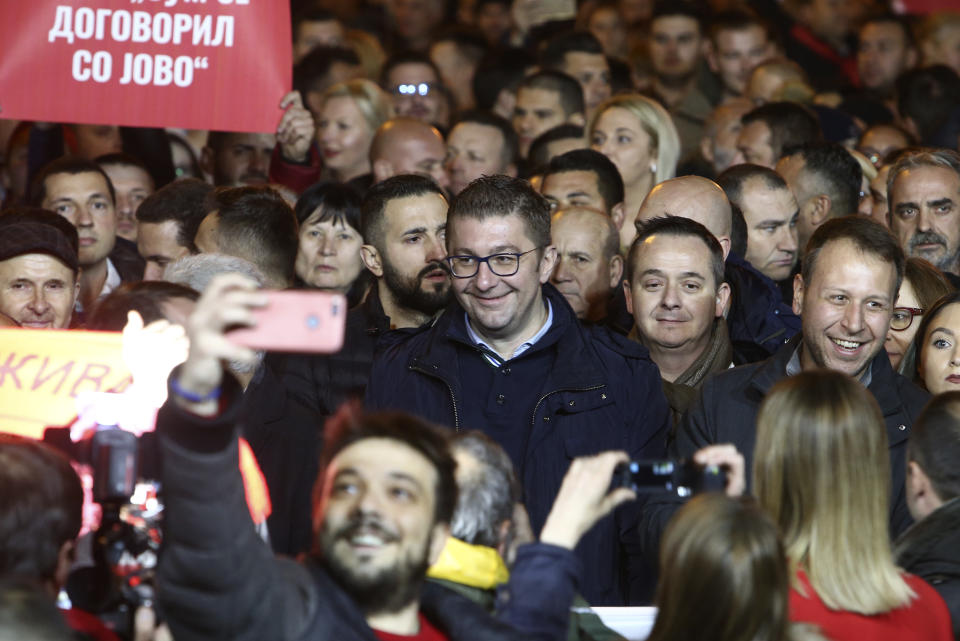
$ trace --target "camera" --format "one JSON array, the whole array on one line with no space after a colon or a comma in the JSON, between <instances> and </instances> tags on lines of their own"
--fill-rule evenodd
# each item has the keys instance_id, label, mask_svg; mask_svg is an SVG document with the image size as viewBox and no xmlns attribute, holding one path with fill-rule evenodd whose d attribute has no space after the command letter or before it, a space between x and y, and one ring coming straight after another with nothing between
<instances>
[{"instance_id":1,"label":"camera","mask_svg":"<svg viewBox=\"0 0 960 641\"><path fill-rule=\"evenodd\" d=\"M669 493L684 498L703 492L724 490L726 483L726 472L717 466L701 466L690 460L656 460L654 461L633 461L619 466L615 469L613 483L614 487L627 487L638 493Z\"/></svg>"}]
</instances>

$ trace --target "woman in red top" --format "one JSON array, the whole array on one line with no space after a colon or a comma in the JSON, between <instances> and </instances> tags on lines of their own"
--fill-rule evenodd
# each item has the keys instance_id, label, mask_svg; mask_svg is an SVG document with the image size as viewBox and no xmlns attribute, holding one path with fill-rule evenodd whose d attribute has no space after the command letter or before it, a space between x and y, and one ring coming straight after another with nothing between
<instances>
[{"instance_id":1,"label":"woman in red top","mask_svg":"<svg viewBox=\"0 0 960 641\"><path fill-rule=\"evenodd\" d=\"M882 415L874 399L860 383L838 372L822 370L801 373L779 382L766 397L758 413L752 484L759 502L779 526L793 574L790 601L791 620L816 624L830 640L953 641L949 613L941 597L924 581L901 571L893 563L887 522L890 485L887 438ZM727 493L743 492L743 461L731 446L714 446L697 453L701 462L730 464L732 471Z\"/></svg>"}]
</instances>

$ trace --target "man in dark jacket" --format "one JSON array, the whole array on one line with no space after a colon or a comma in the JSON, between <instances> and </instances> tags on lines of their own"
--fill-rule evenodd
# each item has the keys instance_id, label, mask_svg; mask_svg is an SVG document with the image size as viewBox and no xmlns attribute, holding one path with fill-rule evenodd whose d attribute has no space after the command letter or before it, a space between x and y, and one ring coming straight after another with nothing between
<instances>
[{"instance_id":1,"label":"man in dark jacket","mask_svg":"<svg viewBox=\"0 0 960 641\"><path fill-rule=\"evenodd\" d=\"M924 408L913 428L907 450L906 498L911 514L918 521L899 538L894 549L898 565L929 582L944 599L950 611L955 639L960 639L960 480L955 472L960 458L960 392L948 392L937 396Z\"/></svg>"},{"instance_id":2,"label":"man in dark jacket","mask_svg":"<svg viewBox=\"0 0 960 641\"><path fill-rule=\"evenodd\" d=\"M348 406L329 426L315 508L315 553L303 564L277 557L258 539L248 512L238 468L237 425L243 413L239 386L222 368L221 362L256 363L256 354L225 339L227 326L252 324L252 308L265 306L268 297L256 290L255 282L237 274L219 275L204 292L187 325L191 349L185 363L170 376L170 398L157 418L164 454L163 477L166 502L165 547L158 573L158 594L173 635L180 641L212 639L292 641L322 639L373 641L402 634L418 640L519 639L522 635L459 595L438 586L423 584L427 566L438 556L447 537L457 494L454 462L444 433L416 418L399 414L363 415Z\"/></svg>"},{"instance_id":3,"label":"man in dark jacket","mask_svg":"<svg viewBox=\"0 0 960 641\"><path fill-rule=\"evenodd\" d=\"M508 451L524 487L534 533L543 526L570 459L607 450L625 450L633 458L663 457L669 416L658 373L643 347L601 329L581 327L563 296L547 283L556 262L556 248L551 244L549 206L525 181L498 176L478 179L456 197L448 214L447 250L456 301L431 326L397 341L375 358L367 391L367 407L401 409L455 429L478 428ZM636 531L637 507L623 506L584 537L576 551L585 568L582 592L591 604L624 605L628 600L628 556Z\"/></svg>"},{"instance_id":4,"label":"man in dark jacket","mask_svg":"<svg viewBox=\"0 0 960 641\"><path fill-rule=\"evenodd\" d=\"M450 280L446 264L442 261L446 254L444 242L448 204L440 188L431 178L415 175L401 175L383 181L370 189L362 204L361 231L365 243L361 251L366 267L376 277L376 285L363 302L348 313L343 346L336 354L316 356L291 356L286 359L283 380L291 393L323 416L332 415L340 404L350 398L363 398L377 341L389 329L419 327L447 305L450 299Z\"/></svg>"},{"instance_id":5,"label":"man in dark jacket","mask_svg":"<svg viewBox=\"0 0 960 641\"><path fill-rule=\"evenodd\" d=\"M794 309L803 319L802 332L765 361L719 373L704 383L700 395L681 422L672 455L685 459L709 444L733 443L744 456L746 469L752 469L757 409L770 388L781 379L808 369L822 368L840 371L858 379L874 395L884 416L889 444L892 474L890 524L893 535L901 533L912 523L905 500L906 446L912 423L929 395L892 369L883 348L897 291L902 280L904 256L895 239L885 228L865 217L852 216L827 221L813 233L804 258L802 272L795 281ZM645 510L645 548L651 556L658 552L659 536L678 503L660 499Z\"/></svg>"}]
</instances>

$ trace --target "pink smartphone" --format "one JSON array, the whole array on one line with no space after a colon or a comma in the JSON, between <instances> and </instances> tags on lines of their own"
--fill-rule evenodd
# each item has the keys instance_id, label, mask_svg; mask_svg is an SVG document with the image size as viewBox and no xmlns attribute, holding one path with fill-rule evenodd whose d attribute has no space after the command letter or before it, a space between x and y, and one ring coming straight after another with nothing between
<instances>
[{"instance_id":1,"label":"pink smartphone","mask_svg":"<svg viewBox=\"0 0 960 641\"><path fill-rule=\"evenodd\" d=\"M347 306L344 294L306 290L268 290L269 301L267 305L254 311L257 322L256 327L232 329L228 334L230 340L242 345L259 350L286 352L329 353L337 352L343 344Z\"/></svg>"}]
</instances>

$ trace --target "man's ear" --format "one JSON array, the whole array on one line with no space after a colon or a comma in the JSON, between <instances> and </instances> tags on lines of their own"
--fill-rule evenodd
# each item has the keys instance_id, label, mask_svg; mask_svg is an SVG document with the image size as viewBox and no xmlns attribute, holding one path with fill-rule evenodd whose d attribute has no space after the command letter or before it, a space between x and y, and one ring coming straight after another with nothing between
<instances>
[{"instance_id":1,"label":"man's ear","mask_svg":"<svg viewBox=\"0 0 960 641\"><path fill-rule=\"evenodd\" d=\"M793 285L793 298L792 309L795 314L800 315L803 307L804 287L804 283L802 274L795 274Z\"/></svg>"},{"instance_id":2,"label":"man's ear","mask_svg":"<svg viewBox=\"0 0 960 641\"><path fill-rule=\"evenodd\" d=\"M574 112L567 117L567 123L579 126L585 126L585 118L583 112Z\"/></svg>"},{"instance_id":3,"label":"man's ear","mask_svg":"<svg viewBox=\"0 0 960 641\"><path fill-rule=\"evenodd\" d=\"M722 250L722 255L725 262L731 250L731 240L729 236L718 237L717 239L721 246Z\"/></svg>"},{"instance_id":4,"label":"man's ear","mask_svg":"<svg viewBox=\"0 0 960 641\"><path fill-rule=\"evenodd\" d=\"M540 280L541 284L547 283L552 275L557 263L557 248L553 245L549 245L545 250L539 266L540 274Z\"/></svg>"},{"instance_id":5,"label":"man's ear","mask_svg":"<svg viewBox=\"0 0 960 641\"><path fill-rule=\"evenodd\" d=\"M716 50L710 38L709 37L704 39L703 46L703 54L711 71L715 73L719 73L719 69Z\"/></svg>"},{"instance_id":6,"label":"man's ear","mask_svg":"<svg viewBox=\"0 0 960 641\"><path fill-rule=\"evenodd\" d=\"M201 151L199 162L200 167L203 173L212 178L215 174L215 151L211 148L207 146L204 146Z\"/></svg>"},{"instance_id":7,"label":"man's ear","mask_svg":"<svg viewBox=\"0 0 960 641\"><path fill-rule=\"evenodd\" d=\"M715 317L721 317L725 314L730 297L730 286L726 283L722 283L717 289L716 296Z\"/></svg>"},{"instance_id":8,"label":"man's ear","mask_svg":"<svg viewBox=\"0 0 960 641\"><path fill-rule=\"evenodd\" d=\"M364 264L371 273L378 278L382 277L384 272L380 255L377 249L373 245L364 244L361 248L361 257Z\"/></svg>"},{"instance_id":9,"label":"man's ear","mask_svg":"<svg viewBox=\"0 0 960 641\"><path fill-rule=\"evenodd\" d=\"M392 163L382 158L374 161L372 165L372 172L374 176L374 182L376 183L381 182L394 175Z\"/></svg>"},{"instance_id":10,"label":"man's ear","mask_svg":"<svg viewBox=\"0 0 960 641\"><path fill-rule=\"evenodd\" d=\"M624 203L621 201L613 206L610 212L610 216L618 232L623 227L625 216Z\"/></svg>"},{"instance_id":11,"label":"man's ear","mask_svg":"<svg viewBox=\"0 0 960 641\"><path fill-rule=\"evenodd\" d=\"M433 565L438 561L450 535L450 528L448 524L438 523L433 526L429 543L428 558L429 565Z\"/></svg>"},{"instance_id":12,"label":"man's ear","mask_svg":"<svg viewBox=\"0 0 960 641\"><path fill-rule=\"evenodd\" d=\"M705 136L706 137L701 138L699 148L702 156L708 163L712 165L715 157L713 152L712 141L710 138Z\"/></svg>"},{"instance_id":13,"label":"man's ear","mask_svg":"<svg viewBox=\"0 0 960 641\"><path fill-rule=\"evenodd\" d=\"M624 280L622 284L626 306L627 312L632 315L634 314L631 286L630 280Z\"/></svg>"},{"instance_id":14,"label":"man's ear","mask_svg":"<svg viewBox=\"0 0 960 641\"><path fill-rule=\"evenodd\" d=\"M830 218L832 210L832 199L826 194L819 194L811 198L812 206L809 213L811 226L815 228L821 225Z\"/></svg>"},{"instance_id":15,"label":"man's ear","mask_svg":"<svg viewBox=\"0 0 960 641\"><path fill-rule=\"evenodd\" d=\"M512 527L512 521L508 519L503 521L497 529L497 544L495 549L502 559L507 560L511 551L507 547L513 542L510 534Z\"/></svg>"},{"instance_id":16,"label":"man's ear","mask_svg":"<svg viewBox=\"0 0 960 641\"><path fill-rule=\"evenodd\" d=\"M611 289L618 287L622 280L624 268L624 261L623 257L616 253L609 261L609 285Z\"/></svg>"},{"instance_id":17,"label":"man's ear","mask_svg":"<svg viewBox=\"0 0 960 641\"><path fill-rule=\"evenodd\" d=\"M505 169L503 173L510 177L517 177L518 171L516 166L514 163L510 163Z\"/></svg>"}]
</instances>

